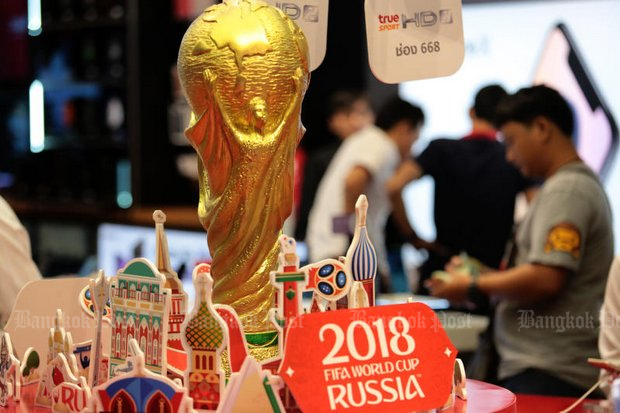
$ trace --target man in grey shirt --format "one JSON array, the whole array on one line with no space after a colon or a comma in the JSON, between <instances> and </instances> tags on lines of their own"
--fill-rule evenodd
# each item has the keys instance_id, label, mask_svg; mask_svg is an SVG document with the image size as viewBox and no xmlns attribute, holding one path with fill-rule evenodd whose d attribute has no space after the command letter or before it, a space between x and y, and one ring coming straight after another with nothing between
<instances>
[{"instance_id":1,"label":"man in grey shirt","mask_svg":"<svg viewBox=\"0 0 620 413\"><path fill-rule=\"evenodd\" d=\"M525 393L577 397L598 380L598 370L586 364L587 357L597 357L598 313L602 301L608 271L613 258L611 211L606 195L595 173L581 161L571 140L574 124L572 111L567 102L556 91L545 86L537 86L521 90L505 99L498 109L498 124L504 137L507 159L518 167L526 175L545 179L516 235L516 249L512 268L504 271L488 271L476 279L448 268L452 275L450 281L433 280L429 283L433 294L454 301L475 300L477 296L488 295L498 299L494 335L500 359L499 378L504 386L516 393Z\"/></svg>"}]
</instances>

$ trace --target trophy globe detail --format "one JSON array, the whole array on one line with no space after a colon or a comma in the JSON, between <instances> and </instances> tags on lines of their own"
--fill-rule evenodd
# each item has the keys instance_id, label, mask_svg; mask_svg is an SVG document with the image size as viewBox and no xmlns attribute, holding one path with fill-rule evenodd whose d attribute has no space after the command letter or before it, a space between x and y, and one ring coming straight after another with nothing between
<instances>
[{"instance_id":1,"label":"trophy globe detail","mask_svg":"<svg viewBox=\"0 0 620 413\"><path fill-rule=\"evenodd\" d=\"M198 153L199 183L198 216L207 234L212 260L211 273L214 281L213 302L232 306L238 314L246 332L251 352L260 359L275 355L251 351L275 346L276 334L269 321L269 310L274 304L274 291L269 281L269 273L276 268L279 250L278 238L285 220L292 211L294 156L296 148L304 132L300 117L301 105L309 80L307 42L301 30L278 9L259 1L239 0L225 0L222 4L211 6L190 25L182 41L178 58L179 78L192 111L186 136Z\"/></svg>"}]
</instances>

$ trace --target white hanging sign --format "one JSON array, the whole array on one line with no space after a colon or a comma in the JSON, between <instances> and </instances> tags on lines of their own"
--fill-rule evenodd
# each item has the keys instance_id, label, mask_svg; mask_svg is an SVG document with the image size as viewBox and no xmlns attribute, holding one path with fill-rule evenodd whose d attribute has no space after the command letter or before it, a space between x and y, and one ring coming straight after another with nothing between
<instances>
[{"instance_id":1,"label":"white hanging sign","mask_svg":"<svg viewBox=\"0 0 620 413\"><path fill-rule=\"evenodd\" d=\"M464 44L461 0L365 0L365 16L370 68L376 77L383 82L392 83L450 75L457 71L463 62L464 54Z\"/></svg>"},{"instance_id":2,"label":"white hanging sign","mask_svg":"<svg viewBox=\"0 0 620 413\"><path fill-rule=\"evenodd\" d=\"M326 51L327 33L328 7L328 0L265 0L265 2L281 10L302 29L308 41L310 70L313 71L321 64L325 56Z\"/></svg>"}]
</instances>

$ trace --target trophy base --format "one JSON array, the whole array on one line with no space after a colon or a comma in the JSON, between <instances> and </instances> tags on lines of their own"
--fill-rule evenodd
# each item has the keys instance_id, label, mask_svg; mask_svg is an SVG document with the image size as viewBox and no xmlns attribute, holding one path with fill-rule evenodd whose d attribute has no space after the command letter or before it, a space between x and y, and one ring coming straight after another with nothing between
<instances>
[{"instance_id":1,"label":"trophy base","mask_svg":"<svg viewBox=\"0 0 620 413\"><path fill-rule=\"evenodd\" d=\"M245 335L248 345L248 349L249 355L256 359L259 362L271 359L280 355L278 343L278 332L274 330L270 331L251 333L246 333Z\"/></svg>"}]
</instances>

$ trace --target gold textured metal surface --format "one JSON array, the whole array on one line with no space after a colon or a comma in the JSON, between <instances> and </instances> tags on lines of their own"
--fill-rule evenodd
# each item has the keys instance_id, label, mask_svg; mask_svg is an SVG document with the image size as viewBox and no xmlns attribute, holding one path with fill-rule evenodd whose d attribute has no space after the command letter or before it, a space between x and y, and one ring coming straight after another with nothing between
<instances>
[{"instance_id":1,"label":"gold textured metal surface","mask_svg":"<svg viewBox=\"0 0 620 413\"><path fill-rule=\"evenodd\" d=\"M273 330L268 313L274 302L274 292L269 283L269 272L275 269L279 249L278 240L284 221L292 211L294 152L304 132L300 117L302 99L309 82L307 42L301 30L278 9L259 1L231 0L209 8L191 24L184 37L179 51L178 64L179 77L192 111L190 124L185 134L199 155L199 218L206 231L212 259L211 273L214 280L214 302L231 305L239 315L245 331L249 333Z\"/></svg>"}]
</instances>

